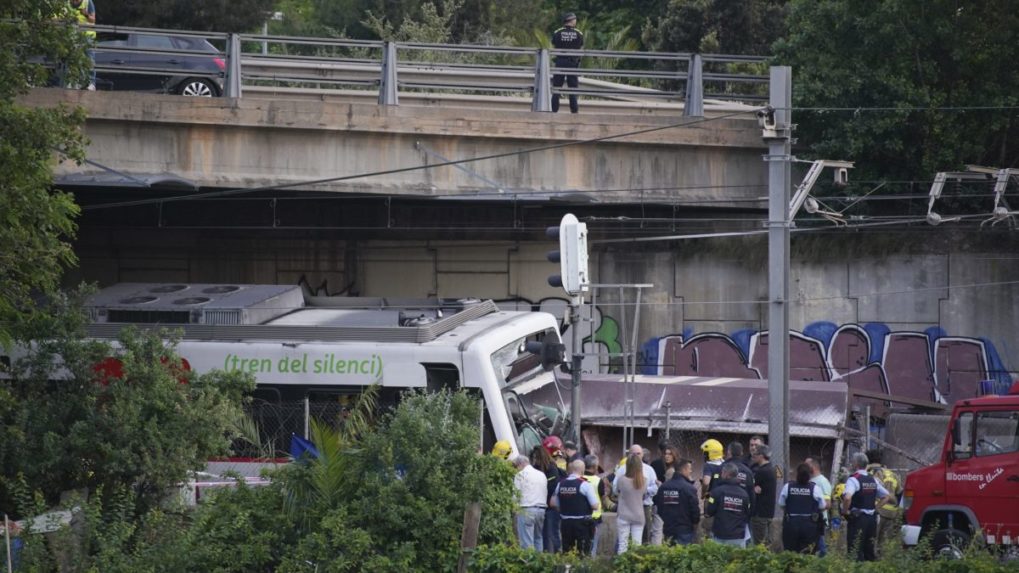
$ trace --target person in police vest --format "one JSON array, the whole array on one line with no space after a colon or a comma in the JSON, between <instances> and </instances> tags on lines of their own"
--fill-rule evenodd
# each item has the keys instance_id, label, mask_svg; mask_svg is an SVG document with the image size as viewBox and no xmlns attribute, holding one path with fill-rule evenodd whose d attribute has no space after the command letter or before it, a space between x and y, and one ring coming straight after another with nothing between
<instances>
[{"instance_id":1,"label":"person in police vest","mask_svg":"<svg viewBox=\"0 0 1019 573\"><path fill-rule=\"evenodd\" d=\"M737 465L732 462L725 462L721 467L720 479L716 480L709 494L705 508L705 514L714 518L711 532L713 541L720 543L745 548L747 541L747 533L750 516L751 505L749 496L745 488L741 486L737 478L738 470Z\"/></svg>"},{"instance_id":2,"label":"person in police vest","mask_svg":"<svg viewBox=\"0 0 1019 573\"><path fill-rule=\"evenodd\" d=\"M552 40L553 47L557 49L574 50L581 50L584 44L583 33L576 28L577 18L573 12L563 15L563 27L556 30L553 35ZM570 89L576 89L579 85L579 76L575 73L558 73L553 75L552 84L554 88L561 88L565 82ZM580 62L580 57L563 55L555 57L555 67L560 68L579 68ZM569 102L571 113L578 113L579 108L577 95L569 94ZM559 112L560 93L553 93L551 102L552 112Z\"/></svg>"},{"instance_id":3,"label":"person in police vest","mask_svg":"<svg viewBox=\"0 0 1019 573\"><path fill-rule=\"evenodd\" d=\"M603 500L610 494L608 482L600 477L601 471L597 455L592 454L582 457L585 464L584 479L593 486L600 502L599 509L592 512L592 518L594 521L594 534L592 542L591 553L593 555L597 554L600 539L602 530L602 513L605 509Z\"/></svg>"},{"instance_id":4,"label":"person in police vest","mask_svg":"<svg viewBox=\"0 0 1019 573\"><path fill-rule=\"evenodd\" d=\"M660 487L654 498L654 502L663 523L663 531L664 539L672 543L683 545L688 545L694 543L697 526L701 518L700 505L695 483L692 479L692 461L687 459L683 459L674 464L676 471Z\"/></svg>"},{"instance_id":5,"label":"person in police vest","mask_svg":"<svg viewBox=\"0 0 1019 573\"><path fill-rule=\"evenodd\" d=\"M796 469L796 480L785 484L779 495L778 506L784 509L782 536L783 546L786 551L805 553L813 553L818 549L820 536L824 527L823 512L827 505L820 487L811 481L811 466L807 463L800 463Z\"/></svg>"},{"instance_id":6,"label":"person in police vest","mask_svg":"<svg viewBox=\"0 0 1019 573\"><path fill-rule=\"evenodd\" d=\"M94 46L96 38L96 33L93 28L96 23L96 11L93 0L69 0L70 5L70 9L79 26L83 29L89 45L86 52L92 64L90 70L90 82L86 89L91 91L95 90L96 75L95 66L95 55Z\"/></svg>"},{"instance_id":7,"label":"person in police vest","mask_svg":"<svg viewBox=\"0 0 1019 573\"><path fill-rule=\"evenodd\" d=\"M842 515L848 520L847 545L851 553L855 550L855 558L859 561L872 561L876 559L875 547L876 527L876 508L890 500L891 496L884 486L866 471L869 461L864 453L855 453L852 458L852 466L854 473L847 479L842 501Z\"/></svg>"},{"instance_id":8,"label":"person in police vest","mask_svg":"<svg viewBox=\"0 0 1019 573\"><path fill-rule=\"evenodd\" d=\"M589 555L594 532L594 512L600 510L600 501L594 488L584 477L585 463L579 459L569 464L570 474L559 483L551 500L551 505L559 510L561 521L561 537L564 551L576 551L581 555Z\"/></svg>"}]
</instances>

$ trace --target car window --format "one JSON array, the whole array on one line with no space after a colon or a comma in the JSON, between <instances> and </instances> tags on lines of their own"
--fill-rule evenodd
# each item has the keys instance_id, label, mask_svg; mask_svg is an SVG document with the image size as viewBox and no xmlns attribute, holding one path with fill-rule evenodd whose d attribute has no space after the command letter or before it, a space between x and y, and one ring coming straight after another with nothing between
<instances>
[{"instance_id":1,"label":"car window","mask_svg":"<svg viewBox=\"0 0 1019 573\"><path fill-rule=\"evenodd\" d=\"M107 33L99 33L97 39L97 46L102 47L121 47L126 46L128 37L127 34Z\"/></svg>"},{"instance_id":2,"label":"car window","mask_svg":"<svg viewBox=\"0 0 1019 573\"><path fill-rule=\"evenodd\" d=\"M194 51L200 51L214 53L218 53L217 49L202 38L178 37L173 37L172 41L176 49Z\"/></svg>"},{"instance_id":3,"label":"car window","mask_svg":"<svg viewBox=\"0 0 1019 573\"><path fill-rule=\"evenodd\" d=\"M1004 454L1019 451L1019 411L1011 410L995 411L981 412L977 413L976 436L976 456L988 456Z\"/></svg>"},{"instance_id":4,"label":"car window","mask_svg":"<svg viewBox=\"0 0 1019 573\"><path fill-rule=\"evenodd\" d=\"M136 47L145 49L166 50L173 50L174 46L169 36L150 35L144 34L135 36L135 43Z\"/></svg>"}]
</instances>

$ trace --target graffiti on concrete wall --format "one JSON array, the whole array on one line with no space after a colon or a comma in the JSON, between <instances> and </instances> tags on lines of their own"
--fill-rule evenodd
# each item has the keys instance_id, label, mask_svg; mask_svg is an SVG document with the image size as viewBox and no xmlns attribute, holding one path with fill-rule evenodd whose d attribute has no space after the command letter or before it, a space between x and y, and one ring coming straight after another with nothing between
<instances>
[{"instance_id":1,"label":"graffiti on concrete wall","mask_svg":"<svg viewBox=\"0 0 1019 573\"><path fill-rule=\"evenodd\" d=\"M797 380L823 382L837 380L847 382L851 388L916 399L946 403L979 395L982 380L992 380L996 390L1001 392L1007 389L1011 379L992 342L979 338L949 336L941 327L933 327L921 332L895 332L882 323L836 325L828 321L809 324L802 332L790 332L790 378ZM691 331L651 339L643 346L645 374L764 378L768 367L768 331L741 330L731 334L707 333L693 335Z\"/></svg>"},{"instance_id":2,"label":"graffiti on concrete wall","mask_svg":"<svg viewBox=\"0 0 1019 573\"><path fill-rule=\"evenodd\" d=\"M614 318L604 315L600 309L585 302L581 309L581 315L585 321L579 325L582 343L582 350L585 354L582 364L582 370L586 372L599 372L599 362L604 363L608 360L607 355L620 353L622 349L619 323ZM566 346L568 356L572 351L572 325L564 324L569 302L566 298L550 297L535 302L524 298L514 298L495 301L502 310L519 310L548 312L559 319L561 335Z\"/></svg>"}]
</instances>

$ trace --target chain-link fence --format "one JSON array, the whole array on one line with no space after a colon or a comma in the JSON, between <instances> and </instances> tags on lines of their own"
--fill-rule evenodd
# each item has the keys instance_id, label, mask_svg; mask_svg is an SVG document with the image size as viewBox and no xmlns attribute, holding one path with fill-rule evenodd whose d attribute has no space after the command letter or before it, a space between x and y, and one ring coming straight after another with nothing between
<instances>
[{"instance_id":1,"label":"chain-link fence","mask_svg":"<svg viewBox=\"0 0 1019 573\"><path fill-rule=\"evenodd\" d=\"M847 432L847 452L866 452L873 463L879 463L896 473L902 482L908 472L935 463L940 456L950 416L946 410L934 410L924 411L883 407L858 408L852 418L851 425Z\"/></svg>"},{"instance_id":2,"label":"chain-link fence","mask_svg":"<svg viewBox=\"0 0 1019 573\"><path fill-rule=\"evenodd\" d=\"M311 420L332 426L339 425L347 414L351 405L341 397L330 400L309 400L271 401L256 399L246 407L246 414L252 423L244 433L249 435L235 441L233 448L234 455L240 457L284 457L290 453L291 436L295 435L307 438Z\"/></svg>"}]
</instances>

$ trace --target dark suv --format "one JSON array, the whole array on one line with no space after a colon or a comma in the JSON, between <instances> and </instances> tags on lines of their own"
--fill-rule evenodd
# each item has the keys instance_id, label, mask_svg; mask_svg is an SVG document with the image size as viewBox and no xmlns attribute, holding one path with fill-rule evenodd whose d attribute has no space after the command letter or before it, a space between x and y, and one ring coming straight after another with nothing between
<instances>
[{"instance_id":1,"label":"dark suv","mask_svg":"<svg viewBox=\"0 0 1019 573\"><path fill-rule=\"evenodd\" d=\"M96 87L101 90L117 90L146 91L204 97L214 97L223 95L223 82L226 64L218 49L203 38L145 33L102 33L98 35L95 53L97 78ZM204 53L168 53L173 50Z\"/></svg>"}]
</instances>

